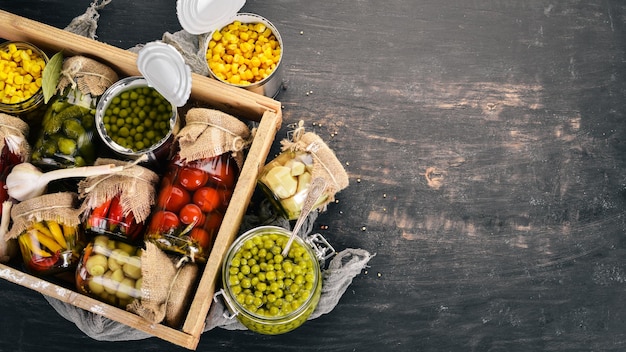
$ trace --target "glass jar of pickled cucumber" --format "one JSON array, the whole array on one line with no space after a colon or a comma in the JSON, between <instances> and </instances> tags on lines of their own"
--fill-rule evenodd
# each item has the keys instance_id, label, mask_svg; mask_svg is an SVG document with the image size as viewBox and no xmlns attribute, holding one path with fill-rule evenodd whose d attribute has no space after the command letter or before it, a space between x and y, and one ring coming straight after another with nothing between
<instances>
[{"instance_id":1,"label":"glass jar of pickled cucumber","mask_svg":"<svg viewBox=\"0 0 626 352\"><path fill-rule=\"evenodd\" d=\"M252 331L264 334L274 335L288 332L302 325L314 311L321 297L322 279L320 262L333 255L335 251L318 233L306 240L296 236L285 258L281 254L290 236L290 232L283 228L274 226L263 226L250 230L242 235L232 244L222 265L222 280L223 288L215 296L222 295L231 314L230 318L236 317L242 324Z\"/></svg>"},{"instance_id":2,"label":"glass jar of pickled cucumber","mask_svg":"<svg viewBox=\"0 0 626 352\"><path fill-rule=\"evenodd\" d=\"M44 99L41 81L43 70L48 62L48 57L43 51L31 43L16 41L8 41L0 44L0 62L6 63L3 73L7 74L7 78L2 80L5 84L2 95L0 93L0 111L11 114L22 115L33 111L44 104ZM10 67L16 67L12 71ZM19 71L20 67L24 71Z\"/></svg>"},{"instance_id":3,"label":"glass jar of pickled cucumber","mask_svg":"<svg viewBox=\"0 0 626 352\"><path fill-rule=\"evenodd\" d=\"M303 204L308 192L312 177L313 159L311 153L300 151L288 151L282 152L275 158L263 167L258 178L258 184L278 211L289 220L296 220L300 214ZM316 208L326 200L326 195L322 194L312 209Z\"/></svg>"},{"instance_id":4,"label":"glass jar of pickled cucumber","mask_svg":"<svg viewBox=\"0 0 626 352\"><path fill-rule=\"evenodd\" d=\"M123 309L134 300L142 297L141 288L142 277L141 264L142 248L120 241L112 239L105 235L100 235L95 237L85 248L76 269L75 279L77 288L81 293Z\"/></svg>"},{"instance_id":5,"label":"glass jar of pickled cucumber","mask_svg":"<svg viewBox=\"0 0 626 352\"><path fill-rule=\"evenodd\" d=\"M89 95L84 95L77 90L72 90L69 94L54 97L49 103L41 121L41 128L38 138L34 144L31 159L32 163L43 168L55 168L78 167L93 165L97 155L97 147L94 140L95 128L95 113L96 101Z\"/></svg>"}]
</instances>

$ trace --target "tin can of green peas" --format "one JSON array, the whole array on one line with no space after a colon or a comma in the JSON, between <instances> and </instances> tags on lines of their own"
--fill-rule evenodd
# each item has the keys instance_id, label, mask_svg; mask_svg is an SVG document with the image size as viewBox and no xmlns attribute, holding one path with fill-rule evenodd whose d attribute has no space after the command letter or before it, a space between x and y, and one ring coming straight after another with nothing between
<instances>
[{"instance_id":1,"label":"tin can of green peas","mask_svg":"<svg viewBox=\"0 0 626 352\"><path fill-rule=\"evenodd\" d=\"M242 235L232 244L222 265L222 278L223 288L215 294L214 300L221 294L231 314L229 318L236 318L246 327L252 331L263 334L276 335L291 331L302 325L310 316L316 308L321 297L322 281L321 266L336 252L321 235L316 234L305 239L296 236L286 257L282 257L282 251L289 240L290 232L283 228L275 226L262 226L250 230Z\"/></svg>"},{"instance_id":2,"label":"tin can of green peas","mask_svg":"<svg viewBox=\"0 0 626 352\"><path fill-rule=\"evenodd\" d=\"M155 89L150 86L145 78L138 76L131 76L120 80L107 89L98 103L95 118L98 134L105 145L116 154L126 159L135 160L145 155L149 161L161 161L169 157L170 149L175 135L180 127L179 117L177 107L168 101Z\"/></svg>"}]
</instances>

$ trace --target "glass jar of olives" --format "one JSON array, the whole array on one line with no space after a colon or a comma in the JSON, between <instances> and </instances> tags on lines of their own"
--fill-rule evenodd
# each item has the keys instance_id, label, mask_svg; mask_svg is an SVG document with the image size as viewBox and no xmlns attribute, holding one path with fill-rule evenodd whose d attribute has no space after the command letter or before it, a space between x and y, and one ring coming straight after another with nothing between
<instances>
[{"instance_id":1,"label":"glass jar of olives","mask_svg":"<svg viewBox=\"0 0 626 352\"><path fill-rule=\"evenodd\" d=\"M333 248L324 240L325 248L314 246L312 241L307 242L299 236L295 236L286 258L281 254L290 237L290 232L284 228L273 226L263 226L250 230L242 235L232 244L222 265L222 273L223 289L216 294L224 297L227 307L240 322L250 330L264 334L274 335L288 332L302 325L316 308L321 296L322 278L320 260L328 257L327 252L335 253Z\"/></svg>"},{"instance_id":2,"label":"glass jar of olives","mask_svg":"<svg viewBox=\"0 0 626 352\"><path fill-rule=\"evenodd\" d=\"M82 293L120 308L126 308L133 300L142 297L141 287L142 279L141 260L142 248L124 242L111 239L105 235L100 235L95 237L85 248L76 269L75 277L77 289Z\"/></svg>"}]
</instances>

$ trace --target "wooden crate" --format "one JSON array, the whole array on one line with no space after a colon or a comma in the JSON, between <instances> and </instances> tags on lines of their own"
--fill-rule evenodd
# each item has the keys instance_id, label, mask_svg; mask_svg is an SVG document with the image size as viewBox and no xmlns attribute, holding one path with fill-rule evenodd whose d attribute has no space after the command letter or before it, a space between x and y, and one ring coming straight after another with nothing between
<instances>
[{"instance_id":1,"label":"wooden crate","mask_svg":"<svg viewBox=\"0 0 626 352\"><path fill-rule=\"evenodd\" d=\"M258 122L258 129L249 151L217 237L213 250L201 275L198 288L195 294L182 328L176 329L161 324L155 325L134 314L25 273L10 266L0 264L0 277L17 284L153 335L177 345L193 350L197 347L212 300L220 271L220 266L228 248L236 236L238 229L256 185L256 179L263 165L282 122L281 104L274 100L255 93L223 84L218 81L193 73L191 96L194 100L208 104L213 107L241 118ZM66 56L80 54L97 59L113 68L122 76L140 75L136 65L136 54L59 29L0 10L0 39L31 42L46 51L54 53L63 50Z\"/></svg>"}]
</instances>

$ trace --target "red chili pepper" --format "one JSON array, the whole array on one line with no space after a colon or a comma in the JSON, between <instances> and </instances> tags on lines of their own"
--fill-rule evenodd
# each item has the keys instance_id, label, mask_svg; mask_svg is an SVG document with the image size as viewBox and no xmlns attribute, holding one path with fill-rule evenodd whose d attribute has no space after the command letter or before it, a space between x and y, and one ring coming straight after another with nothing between
<instances>
[{"instance_id":1,"label":"red chili pepper","mask_svg":"<svg viewBox=\"0 0 626 352\"><path fill-rule=\"evenodd\" d=\"M90 228L98 228L102 227L101 224L102 220L106 218L109 211L109 208L111 204L111 198L97 207L93 209L91 214L88 220L88 224Z\"/></svg>"},{"instance_id":2,"label":"red chili pepper","mask_svg":"<svg viewBox=\"0 0 626 352\"><path fill-rule=\"evenodd\" d=\"M56 252L56 253L49 257L41 257L33 255L28 263L28 267L31 271L40 272L49 270L53 268L57 263L60 257L60 252Z\"/></svg>"},{"instance_id":3,"label":"red chili pepper","mask_svg":"<svg viewBox=\"0 0 626 352\"><path fill-rule=\"evenodd\" d=\"M124 220L123 213L123 209L120 203L119 195L112 198L110 206L108 213L109 225L109 230L114 231L117 226Z\"/></svg>"}]
</instances>

